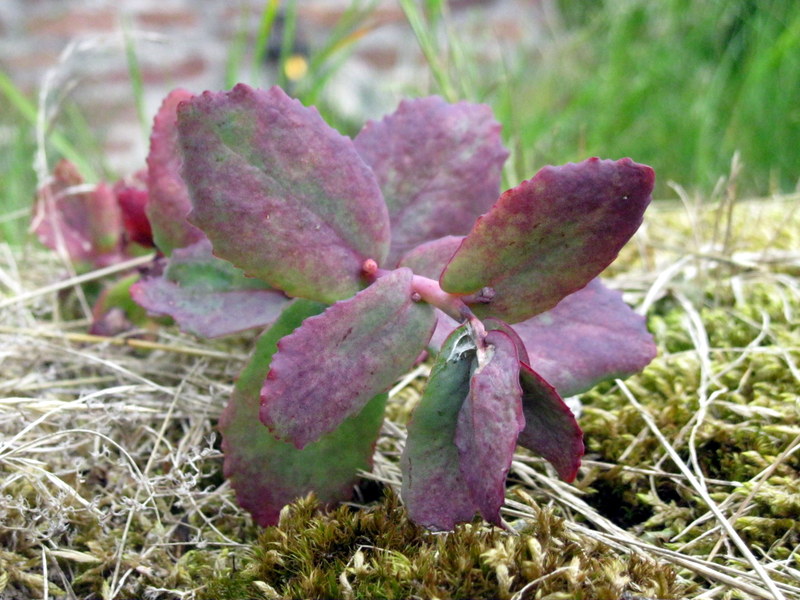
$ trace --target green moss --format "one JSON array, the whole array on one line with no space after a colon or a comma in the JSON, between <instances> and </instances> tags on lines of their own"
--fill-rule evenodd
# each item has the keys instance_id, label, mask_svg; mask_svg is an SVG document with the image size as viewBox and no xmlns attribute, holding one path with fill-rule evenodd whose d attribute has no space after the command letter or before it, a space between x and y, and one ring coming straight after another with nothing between
<instances>
[{"instance_id":1,"label":"green moss","mask_svg":"<svg viewBox=\"0 0 800 600\"><path fill-rule=\"evenodd\" d=\"M537 518L515 523L516 535L474 521L448 533L430 533L409 521L396 496L389 491L381 503L363 511L344 506L327 513L321 512L318 502L309 496L285 509L279 525L265 530L240 573L212 579L200 598L250 598L243 590L259 590L260 597L301 598L509 598L529 584L523 597L616 599L627 590L662 599L682 597L687 590L673 569L636 556L622 556L600 543L570 531L550 508L534 508Z\"/></svg>"},{"instance_id":2,"label":"green moss","mask_svg":"<svg viewBox=\"0 0 800 600\"><path fill-rule=\"evenodd\" d=\"M800 542L800 531L796 519L800 511L800 455L781 456L800 434L800 414L797 403L796 365L800 362L800 339L796 319L800 311L799 295L782 289L781 279L744 281L735 296L716 286L696 311L709 347L708 357L702 356L690 331L699 329L680 305L667 297L658 303L649 321L660 348L660 356L643 372L625 383L684 461L691 463L690 443L694 444L697 464L714 501L732 506L733 525L748 545L776 557L791 557ZM585 432L589 457L616 467L591 469L581 481L588 502L604 515L647 539L681 551L687 541L702 538L690 545L692 554L716 553L717 559L736 567L736 559L723 559L717 551L719 537L712 534L718 522L713 518L702 518L709 510L683 478L637 410L614 384L607 384L584 395L585 408L580 422Z\"/></svg>"}]
</instances>

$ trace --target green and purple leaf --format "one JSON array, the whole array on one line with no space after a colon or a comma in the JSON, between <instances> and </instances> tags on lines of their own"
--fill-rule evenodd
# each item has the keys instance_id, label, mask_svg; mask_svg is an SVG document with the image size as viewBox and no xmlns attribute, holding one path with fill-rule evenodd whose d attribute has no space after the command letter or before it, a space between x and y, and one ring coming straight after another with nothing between
<instances>
[{"instance_id":1,"label":"green and purple leaf","mask_svg":"<svg viewBox=\"0 0 800 600\"><path fill-rule=\"evenodd\" d=\"M459 452L461 472L473 500L485 520L497 525L501 525L500 512L505 496L505 481L512 462L518 436L525 426L521 402L522 392L519 373L520 365L515 342L502 331L496 330L488 333L485 339L487 346L485 363L478 357L478 364L471 377L468 394L458 414L455 441Z\"/></svg>"},{"instance_id":2,"label":"green and purple leaf","mask_svg":"<svg viewBox=\"0 0 800 600\"><path fill-rule=\"evenodd\" d=\"M508 154L501 142L499 125L494 119L488 106L464 102L449 104L438 96L403 101L395 112L379 121L367 123L354 141L358 152L375 173L388 206L392 229L392 243L387 265L392 267L409 250L422 243L448 235L465 235L470 229L476 217L487 211L499 195L502 166Z\"/></svg>"},{"instance_id":3,"label":"green and purple leaf","mask_svg":"<svg viewBox=\"0 0 800 600\"><path fill-rule=\"evenodd\" d=\"M75 263L82 263L83 267L103 267L125 259L126 255L122 243L123 223L121 210L111 187L104 183L93 186L83 185L83 178L72 163L63 159L55 167L52 181L38 191L32 228L41 242L52 250L63 250Z\"/></svg>"},{"instance_id":4,"label":"green and purple leaf","mask_svg":"<svg viewBox=\"0 0 800 600\"><path fill-rule=\"evenodd\" d=\"M525 422L525 426L516 443L540 455L552 464L561 478L569 483L575 479L584 451L582 432L569 408L551 385L524 363L519 370L522 392L522 406Z\"/></svg>"},{"instance_id":5,"label":"green and purple leaf","mask_svg":"<svg viewBox=\"0 0 800 600\"><path fill-rule=\"evenodd\" d=\"M165 99L155 117L150 139L150 150L147 158L148 172L147 178L148 198L146 213L152 228L152 233L155 244L165 255L170 255L174 249L185 247L204 238L205 234L186 220L191 207L188 189L181 175L181 166L182 162L178 144L177 119L177 106L193 97L191 93L182 89L174 89Z\"/></svg>"},{"instance_id":6,"label":"green and purple leaf","mask_svg":"<svg viewBox=\"0 0 800 600\"><path fill-rule=\"evenodd\" d=\"M626 159L614 161L593 158L583 162L557 167L545 167L533 178L504 193L488 213L479 218L447 266L440 279L441 287L448 292L461 295L479 294L485 298L485 289L492 293L491 301L474 303L470 306L479 317L493 316L513 324L541 313L555 306L561 299L583 287L613 261L619 251L641 224L644 210L650 202L654 179L653 169Z\"/></svg>"},{"instance_id":7,"label":"green and purple leaf","mask_svg":"<svg viewBox=\"0 0 800 600\"><path fill-rule=\"evenodd\" d=\"M258 420L261 387L280 338L291 333L303 320L324 310L324 305L296 299L282 314L271 328L259 338L254 355L237 380L232 396L220 419L219 428L223 435L222 446L225 458L224 472L235 490L239 504L250 512L258 524L265 526L276 524L282 507L312 490L323 503L331 503L350 499L358 470L371 470L375 442L383 420L386 395L382 394L370 400L358 414L344 421L338 428L300 450L290 444L276 439Z\"/></svg>"},{"instance_id":8,"label":"green and purple leaf","mask_svg":"<svg viewBox=\"0 0 800 600\"><path fill-rule=\"evenodd\" d=\"M646 328L645 319L633 311L622 299L621 293L609 289L598 279L594 279L584 288L566 297L554 308L531 319L515 324L514 328L524 341L528 351L528 363L564 397L574 395L589 389L604 379L623 378L640 371L655 357L657 350L652 337Z\"/></svg>"},{"instance_id":9,"label":"green and purple leaf","mask_svg":"<svg viewBox=\"0 0 800 600\"><path fill-rule=\"evenodd\" d=\"M300 449L336 427L346 418L359 412L371 398L387 389L412 366L427 344L435 325L435 315L432 307L426 303L417 303L412 298L412 271L402 268L388 273L349 300L337 302L320 315L309 319L293 333L281 340L271 368L262 388L261 419L278 438L290 441Z\"/></svg>"},{"instance_id":10,"label":"green and purple leaf","mask_svg":"<svg viewBox=\"0 0 800 600\"><path fill-rule=\"evenodd\" d=\"M218 337L269 324L275 320L289 300L283 293L269 288L267 284L256 279L246 278L241 271L229 263L213 256L210 242L205 238L187 247L175 249L162 275L146 278L132 286L131 295L138 304L154 314L172 316L183 331L204 337Z\"/></svg>"},{"instance_id":11,"label":"green and purple leaf","mask_svg":"<svg viewBox=\"0 0 800 600\"><path fill-rule=\"evenodd\" d=\"M461 472L461 461L455 441L457 420L465 399L469 393L470 379L475 357L475 347L464 325L452 333L444 343L433 367L423 395L413 414L408 426L407 439L401 459L402 481L401 496L411 519L427 528L437 530L451 530L457 523L470 521L478 510Z\"/></svg>"},{"instance_id":12,"label":"green and purple leaf","mask_svg":"<svg viewBox=\"0 0 800 600\"><path fill-rule=\"evenodd\" d=\"M211 238L215 254L290 295L329 303L346 298L363 289L362 267L367 258L381 263L388 253L390 238L388 213L374 174L358 155L352 141L329 127L314 108L307 108L275 86L269 90L255 90L241 83L228 93L204 93L181 104L178 113L178 130L184 158L183 176L189 187L193 208L189 219Z\"/></svg>"}]
</instances>

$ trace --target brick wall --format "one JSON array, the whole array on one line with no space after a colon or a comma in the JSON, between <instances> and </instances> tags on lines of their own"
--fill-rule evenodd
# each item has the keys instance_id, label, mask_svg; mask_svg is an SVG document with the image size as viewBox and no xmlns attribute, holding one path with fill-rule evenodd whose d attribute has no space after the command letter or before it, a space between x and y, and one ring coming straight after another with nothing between
<instances>
[{"instance_id":1,"label":"brick wall","mask_svg":"<svg viewBox=\"0 0 800 600\"><path fill-rule=\"evenodd\" d=\"M137 118L125 51L126 38L135 48L143 79L146 116L149 121L166 93L178 85L196 93L206 89L222 89L232 42L243 34L252 48L264 0L0 0L0 68L23 90L31 94L44 87L49 91L49 107L57 119L65 96L76 102L105 149L110 167L127 174L143 164L147 141ZM396 0L379 0L366 29L352 47L353 51L326 86L326 96L344 114L358 120L377 117L393 107L406 90L424 87L429 73ZM552 0L450 0L453 27L463 29L470 44L480 44L488 57L510 43L519 48L534 47L553 22ZM342 16L350 0L298 0L298 40L308 48L318 47ZM260 87L272 84L275 75L268 66L254 74L246 68L239 79Z\"/></svg>"}]
</instances>

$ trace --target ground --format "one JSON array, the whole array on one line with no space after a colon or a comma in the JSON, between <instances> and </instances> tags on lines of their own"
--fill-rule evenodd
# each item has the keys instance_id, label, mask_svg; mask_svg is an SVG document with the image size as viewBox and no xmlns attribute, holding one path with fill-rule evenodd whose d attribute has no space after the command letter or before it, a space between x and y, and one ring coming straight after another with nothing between
<instances>
[{"instance_id":1,"label":"ground","mask_svg":"<svg viewBox=\"0 0 800 600\"><path fill-rule=\"evenodd\" d=\"M221 457L215 424L255 335L209 343L162 326L128 343L86 336L88 306L59 258L31 244L22 250L0 247L0 598L294 598L298 597L385 598L800 598L800 327L800 195L755 199L736 198L734 182L726 182L711 197L695 198L676 187L680 200L659 201L647 213L645 224L606 276L646 318L659 346L659 355L645 371L624 381L607 382L580 397L587 453L576 483L564 485L540 459L520 453L512 468L503 515L512 532L489 528L477 521L449 534L430 534L409 523L395 494L400 476L396 463L404 437L404 424L429 371L424 363L393 389L373 473L365 475L353 505L321 513L311 497L288 508L279 527L261 530L236 506L233 493L221 476Z\"/></svg>"}]
</instances>

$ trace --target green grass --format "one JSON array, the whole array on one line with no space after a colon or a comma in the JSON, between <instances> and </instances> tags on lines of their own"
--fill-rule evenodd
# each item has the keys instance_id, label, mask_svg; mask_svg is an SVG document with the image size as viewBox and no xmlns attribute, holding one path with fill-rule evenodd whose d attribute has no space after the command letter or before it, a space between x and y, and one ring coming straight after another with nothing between
<instances>
[{"instance_id":1,"label":"green grass","mask_svg":"<svg viewBox=\"0 0 800 600\"><path fill-rule=\"evenodd\" d=\"M0 71L0 100L7 109L0 113L0 240L18 247L26 239L32 204L36 190L36 179L35 164L37 148L36 129L38 114L36 100L22 93L5 73ZM73 161L89 180L96 180L101 169L101 156L83 115L67 102L64 111L64 117L59 127L48 129L46 137L51 163L62 157Z\"/></svg>"},{"instance_id":2,"label":"green grass","mask_svg":"<svg viewBox=\"0 0 800 600\"><path fill-rule=\"evenodd\" d=\"M14 246L19 246L25 238L25 233L31 214L31 199L35 189L35 177L31 162L35 146L31 127L0 123L0 241L5 241Z\"/></svg>"},{"instance_id":3,"label":"green grass","mask_svg":"<svg viewBox=\"0 0 800 600\"><path fill-rule=\"evenodd\" d=\"M604 0L592 3L560 0L565 22L541 51L521 53L517 47L505 46L505 59L478 67L476 48L447 25L440 12L426 13L413 2L403 2L421 46L431 64L436 90L446 96L490 102L504 126L506 138L515 153L512 180L530 176L538 166L580 160L592 154L607 157L629 156L654 166L659 177L658 195L669 195L666 185L669 180L709 190L728 168L734 152L740 152L748 177L740 183L749 194L764 194L779 190L792 191L800 178L800 108L796 92L800 87L800 3L789 0L715 0L703 2L688 0Z\"/></svg>"}]
</instances>

